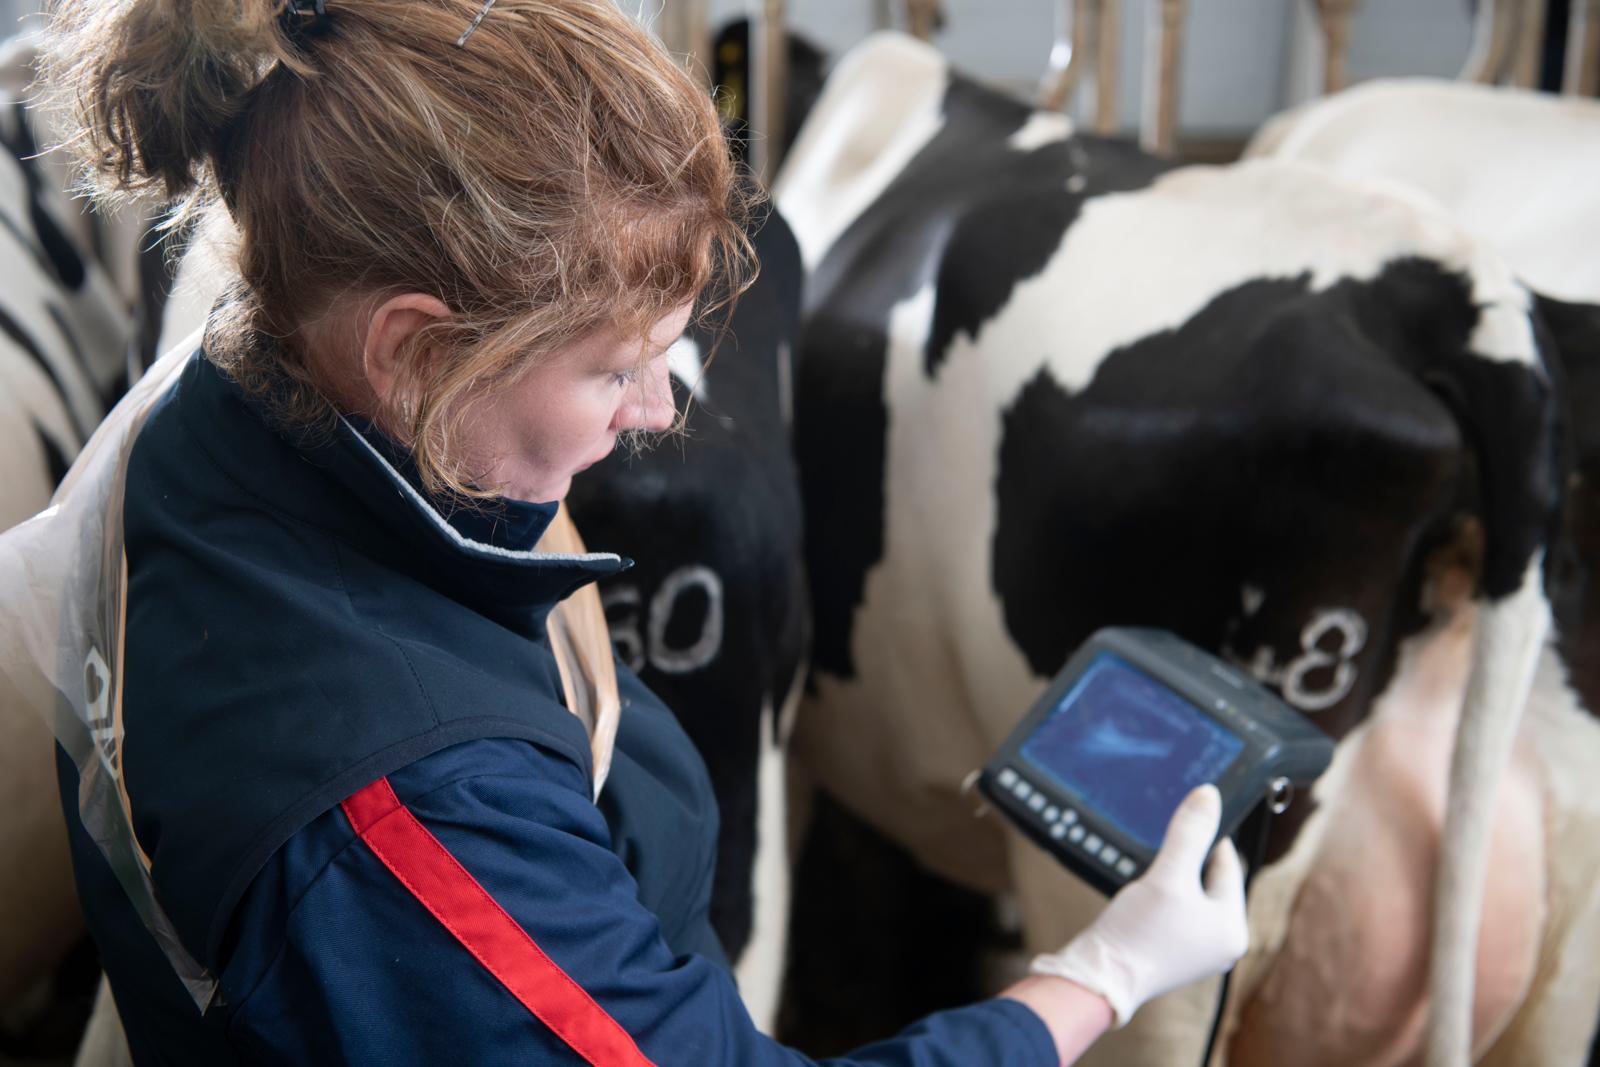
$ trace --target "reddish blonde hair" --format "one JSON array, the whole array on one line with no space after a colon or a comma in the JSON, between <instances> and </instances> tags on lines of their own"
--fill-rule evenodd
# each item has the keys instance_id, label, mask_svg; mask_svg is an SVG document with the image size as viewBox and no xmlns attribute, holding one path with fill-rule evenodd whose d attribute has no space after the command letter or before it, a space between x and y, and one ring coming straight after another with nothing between
<instances>
[{"instance_id":1,"label":"reddish blonde hair","mask_svg":"<svg viewBox=\"0 0 1600 1067\"><path fill-rule=\"evenodd\" d=\"M176 224L225 212L237 230L241 286L208 323L207 355L250 391L272 396L284 418L306 426L333 415L300 331L344 299L416 290L438 296L453 314L415 336L402 360L402 398L379 421L410 444L428 487L474 495L456 440L474 398L526 371L552 350L597 328L620 328L632 336L689 299L718 304L747 285L755 266L743 229L754 198L738 178L710 99L648 34L607 0L498 0L462 47L455 43L481 9L481 0L328 0L325 29L285 33L277 0L61 0L43 77L72 119L93 192L113 201L156 192L177 203Z\"/></svg>"}]
</instances>

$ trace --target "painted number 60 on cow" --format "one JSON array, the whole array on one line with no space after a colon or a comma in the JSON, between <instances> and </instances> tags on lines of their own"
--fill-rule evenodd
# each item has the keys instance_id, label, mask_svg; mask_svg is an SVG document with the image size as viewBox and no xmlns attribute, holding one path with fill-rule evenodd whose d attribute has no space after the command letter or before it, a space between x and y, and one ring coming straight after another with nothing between
<instances>
[{"instance_id":1,"label":"painted number 60 on cow","mask_svg":"<svg viewBox=\"0 0 1600 1067\"><path fill-rule=\"evenodd\" d=\"M682 674L701 669L716 659L722 645L724 626L723 584L717 573L703 564L688 564L669 573L651 597L644 615L645 629L639 629L643 594L637 585L622 583L609 586L601 597L619 657L635 672L641 671L647 663L663 673ZM681 628L684 619L693 627L697 603L703 596L704 604L696 634L687 642ZM673 630L674 619L680 619L680 628Z\"/></svg>"}]
</instances>

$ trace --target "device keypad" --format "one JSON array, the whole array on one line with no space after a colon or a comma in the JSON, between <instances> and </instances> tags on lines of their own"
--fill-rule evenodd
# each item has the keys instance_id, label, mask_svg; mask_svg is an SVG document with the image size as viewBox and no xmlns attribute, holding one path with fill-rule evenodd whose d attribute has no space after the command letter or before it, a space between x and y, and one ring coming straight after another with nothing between
<instances>
[{"instance_id":1,"label":"device keypad","mask_svg":"<svg viewBox=\"0 0 1600 1067\"><path fill-rule=\"evenodd\" d=\"M995 778L998 785L1042 821L1044 830L1052 840L1071 843L1125 880L1133 878L1138 872L1138 864L1132 857L1125 855L1114 845L1088 830L1081 823L1079 813L1071 807L1053 802L1050 797L1012 767L1003 767Z\"/></svg>"}]
</instances>

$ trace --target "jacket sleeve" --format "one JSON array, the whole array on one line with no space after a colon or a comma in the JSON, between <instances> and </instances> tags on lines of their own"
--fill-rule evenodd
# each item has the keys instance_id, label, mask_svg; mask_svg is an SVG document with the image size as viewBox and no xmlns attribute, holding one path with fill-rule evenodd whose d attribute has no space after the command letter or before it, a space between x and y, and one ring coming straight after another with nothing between
<instances>
[{"instance_id":1,"label":"jacket sleeve","mask_svg":"<svg viewBox=\"0 0 1600 1067\"><path fill-rule=\"evenodd\" d=\"M726 970L697 955L673 957L625 866L609 848L607 824L589 798L582 768L528 743L494 740L457 745L409 766L375 787L392 788L390 810L346 806L327 813L289 840L257 878L235 912L223 984L231 1039L250 1060L268 1065L581 1064L587 1062L742 1067L811 1063L756 1031ZM934 1015L895 1037L831 1062L843 1066L1054 1065L1054 1047L1041 1019L1017 1002L994 1000Z\"/></svg>"}]
</instances>

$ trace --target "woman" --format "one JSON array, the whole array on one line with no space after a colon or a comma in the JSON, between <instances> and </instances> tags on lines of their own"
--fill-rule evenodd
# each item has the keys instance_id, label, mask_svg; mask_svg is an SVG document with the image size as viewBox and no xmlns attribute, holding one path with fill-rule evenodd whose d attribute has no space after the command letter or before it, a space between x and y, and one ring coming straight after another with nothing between
<instances>
[{"instance_id":1,"label":"woman","mask_svg":"<svg viewBox=\"0 0 1600 1067\"><path fill-rule=\"evenodd\" d=\"M674 425L664 354L699 304L736 292L750 275L743 200L709 101L610 0L359 0L277 7L268 0L71 0L57 13L51 79L71 104L93 172L108 196L153 191L181 201L184 219L224 211L238 232L241 285L211 315L204 344L138 432L126 473L127 634L122 783L160 904L184 949L221 982L201 1015L79 820L74 768L61 765L78 885L139 1064L661 1063L746 1065L805 1061L754 1031L706 919L717 817L703 766L668 712L621 666L622 717L611 749L566 710L546 623L557 601L628 563L612 554L535 552L572 478L630 434ZM1245 947L1239 862L1224 842L1204 888L1199 874L1218 822L1216 790L1201 789L1179 809L1158 862L1077 939L996 1000L937 1015L848 1062L1052 1064L1067 1061L1151 996L1229 965Z\"/></svg>"}]
</instances>

